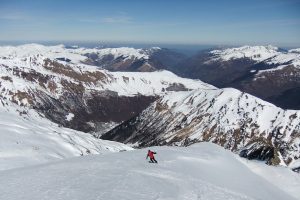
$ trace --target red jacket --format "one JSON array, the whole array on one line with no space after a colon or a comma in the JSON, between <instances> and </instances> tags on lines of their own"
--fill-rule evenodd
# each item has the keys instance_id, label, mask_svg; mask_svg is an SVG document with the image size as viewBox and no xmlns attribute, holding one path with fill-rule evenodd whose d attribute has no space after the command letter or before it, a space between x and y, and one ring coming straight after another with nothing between
<instances>
[{"instance_id":1,"label":"red jacket","mask_svg":"<svg viewBox=\"0 0 300 200\"><path fill-rule=\"evenodd\" d=\"M147 157L150 157L150 159L154 159L154 154L157 154L155 152L149 151L148 152Z\"/></svg>"}]
</instances>

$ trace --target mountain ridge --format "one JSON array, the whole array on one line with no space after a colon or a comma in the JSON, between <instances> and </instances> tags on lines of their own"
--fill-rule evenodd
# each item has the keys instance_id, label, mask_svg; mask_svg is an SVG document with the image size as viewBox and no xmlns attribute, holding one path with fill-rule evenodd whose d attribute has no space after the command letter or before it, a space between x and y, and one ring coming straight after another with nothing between
<instances>
[{"instance_id":1,"label":"mountain ridge","mask_svg":"<svg viewBox=\"0 0 300 200\"><path fill-rule=\"evenodd\" d=\"M246 93L243 93L235 89L227 88L223 89L214 89L198 90L169 94L157 100L153 103L139 115L116 127L102 136L101 138L112 140L134 145L138 147L144 147L156 145L172 145L185 146L204 141L210 141L250 159L254 159L265 160L268 164L277 165L287 165L297 161L300 156L300 111L294 110L283 110L271 104Z\"/></svg>"},{"instance_id":2,"label":"mountain ridge","mask_svg":"<svg viewBox=\"0 0 300 200\"><path fill-rule=\"evenodd\" d=\"M211 50L203 51L196 55L180 62L171 70L181 76L191 78L196 78L221 88L224 87L232 87L251 94L270 102L284 109L300 109L300 96L295 94L294 92L288 92L294 90L300 86L300 56L299 51L295 50L284 51L277 47L269 46L242 46L244 47L231 48L227 48L216 50ZM288 103L293 100L299 103ZM281 96L284 92L285 97Z\"/></svg>"}]
</instances>

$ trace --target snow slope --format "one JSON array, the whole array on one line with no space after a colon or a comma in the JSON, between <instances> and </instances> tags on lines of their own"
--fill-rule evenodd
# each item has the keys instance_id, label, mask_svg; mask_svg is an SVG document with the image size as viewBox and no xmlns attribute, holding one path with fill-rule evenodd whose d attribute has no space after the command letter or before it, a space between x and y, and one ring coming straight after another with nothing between
<instances>
[{"instance_id":1,"label":"snow slope","mask_svg":"<svg viewBox=\"0 0 300 200\"><path fill-rule=\"evenodd\" d=\"M277 167L266 165L262 162L254 160L250 161L246 159L237 156L235 157L239 160L253 172L281 189L285 191L296 198L300 199L300 175L292 171L287 169L286 167L278 166Z\"/></svg>"},{"instance_id":2,"label":"snow slope","mask_svg":"<svg viewBox=\"0 0 300 200\"><path fill-rule=\"evenodd\" d=\"M32 110L25 109L20 107L6 106L7 107L0 106L0 170L15 168L33 165L61 159L90 154L101 154L109 152L115 152L125 150L131 150L131 148L119 143L97 139L89 134L61 127L42 117Z\"/></svg>"},{"instance_id":3,"label":"snow slope","mask_svg":"<svg viewBox=\"0 0 300 200\"><path fill-rule=\"evenodd\" d=\"M145 200L149 199L166 200L194 200L198 199L205 200L256 200L290 200L295 199L281 189L254 173L246 166L233 156L233 154L215 145L208 143L201 143L187 148L173 147L154 147L153 149L158 152L157 157L159 164L149 164L145 159L145 154L147 150L140 150L110 154L102 156L88 156L79 158L69 159L55 163L27 168L11 170L0 172L0 199L11 200L23 199L24 200L46 200L50 199L79 200L86 199L84 200L106 199L113 200L126 199L130 200L134 199Z\"/></svg>"}]
</instances>

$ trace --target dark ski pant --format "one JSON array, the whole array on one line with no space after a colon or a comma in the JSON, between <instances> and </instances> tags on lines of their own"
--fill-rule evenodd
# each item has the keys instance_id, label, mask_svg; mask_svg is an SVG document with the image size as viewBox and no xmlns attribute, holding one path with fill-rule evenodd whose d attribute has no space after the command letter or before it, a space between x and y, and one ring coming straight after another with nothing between
<instances>
[{"instance_id":1,"label":"dark ski pant","mask_svg":"<svg viewBox=\"0 0 300 200\"><path fill-rule=\"evenodd\" d=\"M150 158L150 161L154 163L154 162L156 163L158 162L154 159L156 158Z\"/></svg>"}]
</instances>

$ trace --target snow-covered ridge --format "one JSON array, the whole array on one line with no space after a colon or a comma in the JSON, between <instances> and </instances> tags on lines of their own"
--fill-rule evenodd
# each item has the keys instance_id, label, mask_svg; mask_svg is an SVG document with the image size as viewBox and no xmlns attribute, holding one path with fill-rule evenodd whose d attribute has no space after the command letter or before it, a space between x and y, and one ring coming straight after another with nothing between
<instances>
[{"instance_id":1,"label":"snow-covered ridge","mask_svg":"<svg viewBox=\"0 0 300 200\"><path fill-rule=\"evenodd\" d=\"M230 48L222 50L214 50L209 52L215 56L212 58L212 62L214 60L222 60L227 61L233 59L238 59L247 58L252 60L256 62L266 62L267 64L284 65L293 65L299 68L300 64L300 58L299 49L290 50L286 52L280 51L278 47L275 47L270 45L268 46L245 46L237 48Z\"/></svg>"},{"instance_id":2,"label":"snow-covered ridge","mask_svg":"<svg viewBox=\"0 0 300 200\"><path fill-rule=\"evenodd\" d=\"M222 50L214 50L209 53L211 53L215 55L220 57L222 59L227 60L241 58L246 58L244 57L250 58L254 60L261 61L274 56L278 53L278 48L273 46L241 46L243 47L234 48L230 48Z\"/></svg>"},{"instance_id":3,"label":"snow-covered ridge","mask_svg":"<svg viewBox=\"0 0 300 200\"><path fill-rule=\"evenodd\" d=\"M293 131L300 131L300 111L294 110L284 110L273 105L267 102L248 94L232 88L223 88L225 89L207 90L197 90L190 92L179 92L176 94L170 94L162 98L160 103L168 105L168 107L172 109L173 114L177 114L180 113L188 116L186 123L190 123L192 119L198 115L199 105L205 106L210 112L209 113L216 117L214 120L216 124L217 122L226 123L223 130L226 132L232 129L239 128L241 124L237 124L237 119L246 121L249 119L258 126L257 132L268 132L275 127L283 127L283 130L280 130L281 133L285 132L285 137L290 138ZM204 105L203 100L210 101L212 103ZM198 134L202 134L200 130L197 130ZM206 110L203 106L200 110ZM249 129L247 132L251 132ZM198 137L197 135L192 137Z\"/></svg>"},{"instance_id":4,"label":"snow-covered ridge","mask_svg":"<svg viewBox=\"0 0 300 200\"><path fill-rule=\"evenodd\" d=\"M70 49L66 48L62 45L54 46L47 46L36 44L30 44L13 47L13 46L0 47L0 77L10 77L11 80L2 81L2 90L4 86L6 89L25 91L29 89L36 89L40 87L39 84L36 84L14 74L14 69L26 73L31 73L35 72L45 76L52 77L51 79L59 86L62 80L66 80L74 83L79 81L70 76L52 71L49 67L54 68L50 66L47 67L46 60L50 59L50 61L61 64L60 68L72 68L66 70L71 70L79 76L96 72L105 76L102 80L86 83L82 82L86 89L98 90L109 90L117 92L120 95L134 95L138 94L147 95L158 95L171 84L176 83L182 84L188 89L194 89L202 86L205 87L214 87L199 81L181 78L170 72L166 71L147 72L143 73L129 72L110 72L106 70L102 70L95 66L85 65L80 62L87 58L83 54L96 52L102 55L112 54L117 57L120 56L134 56L139 58L147 56L146 50L129 48L125 47L119 48L89 49L82 48L74 49ZM71 62L67 62L56 59L60 57L71 59ZM62 89L62 85L56 88L55 94L60 94ZM155 50L160 49L157 47L152 48ZM44 90L46 88L39 88Z\"/></svg>"},{"instance_id":5,"label":"snow-covered ridge","mask_svg":"<svg viewBox=\"0 0 300 200\"><path fill-rule=\"evenodd\" d=\"M45 68L45 57L36 57L38 58L27 57L27 59L22 59L16 58L11 60L5 59L0 59L0 77L11 77L7 80L3 80L6 78L2 78L0 88L5 93L21 91L25 92L32 90L41 90L50 95L54 95L58 97L63 94L64 88L61 82L66 81L76 84L82 84L86 91L92 90L95 91L103 91L108 90L116 92L119 95L125 96L142 95L152 96L165 94L170 86L174 84L179 84L187 89L208 88L213 88L215 87L197 80L193 80L179 77L171 72L163 70L164 71L146 72L110 72L106 70L101 70L96 67L83 65L75 65L71 64L65 65L65 68L72 67L72 70L76 76L86 76L97 72L102 77L90 77L96 80L92 82L88 81L88 82L81 81L71 76L67 76L64 74L57 73L52 70L49 70L51 66L49 64L49 68ZM18 71L30 74L37 73L41 76L50 78L44 88L38 81L30 81L20 76L20 74L13 74ZM56 85L55 89L51 91L48 87L50 82L54 82Z\"/></svg>"},{"instance_id":6,"label":"snow-covered ridge","mask_svg":"<svg viewBox=\"0 0 300 200\"><path fill-rule=\"evenodd\" d=\"M189 90L198 89L216 88L213 86L205 83L199 80L195 80L183 78L179 77L173 73L165 70L161 70L163 71L147 72L140 73L136 72L106 72L114 77L115 81L105 87L110 90L118 92L118 94L123 95L135 95L139 94L146 95L163 95L169 92L167 88L173 84L181 84ZM124 82L124 77L128 78Z\"/></svg>"},{"instance_id":7,"label":"snow-covered ridge","mask_svg":"<svg viewBox=\"0 0 300 200\"><path fill-rule=\"evenodd\" d=\"M33 74L38 74L36 78L39 79L38 75L48 79L47 83L52 82L56 83L56 88L51 93L59 96L63 91L62 82L65 80L69 82L77 84L81 83L87 91L88 90L101 91L108 90L116 92L120 95L129 96L140 94L145 95L159 95L165 93L168 87L174 84L182 84L186 89L207 88L215 88L212 86L204 83L198 80L193 80L179 77L168 71L142 72L144 73L134 72L111 72L106 70L102 70L95 66L86 65L81 63L69 63L55 59L59 56L55 53L59 51L60 56L65 56L72 59L68 54L68 49L66 49L62 46L48 47L40 45L25 45L23 46L15 47L17 51L13 53L8 51L0 51L0 77L10 77L8 80L4 80L5 78L1 80L0 90L9 92L7 90L14 92L18 91L26 91L39 89L49 93L49 90L43 86L35 80L30 81L24 77L20 77L20 73ZM90 76L94 75L86 81L82 81L75 78L78 77ZM48 53L42 49L51 50ZM57 71L65 71L65 73L60 73ZM78 54L71 54L77 56L82 57ZM61 52L56 49L64 49ZM27 51L22 51L26 49ZM35 53L40 52L40 54Z\"/></svg>"},{"instance_id":8,"label":"snow-covered ridge","mask_svg":"<svg viewBox=\"0 0 300 200\"><path fill-rule=\"evenodd\" d=\"M101 57L108 55L112 55L115 59L121 56L127 58L145 59L149 59L149 55L154 52L160 49L159 47L155 47L148 49L139 49L127 47L109 48L101 48L103 49L95 48L67 48L63 45L50 46L46 46L38 44L24 44L26 45L14 46L0 46L0 57L6 57L10 58L17 57L22 58L30 56L41 55L48 58L52 59L59 58L65 58L70 59L71 62L78 64L84 61L88 58L85 54L96 54Z\"/></svg>"},{"instance_id":9,"label":"snow-covered ridge","mask_svg":"<svg viewBox=\"0 0 300 200\"><path fill-rule=\"evenodd\" d=\"M289 52L294 53L300 53L300 48L295 48L297 49L290 49Z\"/></svg>"}]
</instances>

